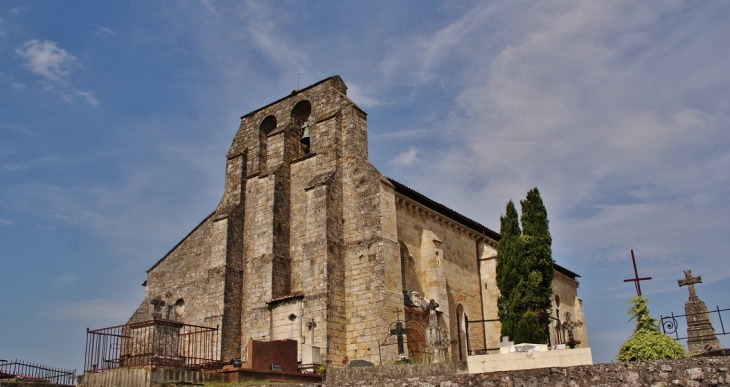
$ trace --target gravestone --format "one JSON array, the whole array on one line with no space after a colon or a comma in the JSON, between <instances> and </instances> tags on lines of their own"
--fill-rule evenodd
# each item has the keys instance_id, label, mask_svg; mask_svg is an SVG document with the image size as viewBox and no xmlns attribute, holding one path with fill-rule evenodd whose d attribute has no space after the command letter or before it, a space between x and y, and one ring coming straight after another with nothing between
<instances>
[{"instance_id":1,"label":"gravestone","mask_svg":"<svg viewBox=\"0 0 730 387\"><path fill-rule=\"evenodd\" d=\"M432 298L428 304L429 314L429 325L426 331L426 335L427 345L433 355L431 362L434 363L443 363L447 361L447 353L449 345L449 340L448 333L438 326L438 318L436 310L439 306Z\"/></svg>"},{"instance_id":2,"label":"gravestone","mask_svg":"<svg viewBox=\"0 0 730 387\"><path fill-rule=\"evenodd\" d=\"M503 336L501 342L499 342L499 348L508 347L509 347L514 345L514 341L510 341L508 336Z\"/></svg>"},{"instance_id":3,"label":"gravestone","mask_svg":"<svg viewBox=\"0 0 730 387\"><path fill-rule=\"evenodd\" d=\"M685 278L677 281L679 286L688 286L689 294L689 299L685 305L685 311L687 323L687 339L690 356L700 355L710 351L721 349L721 345L715 334L715 332L709 318L709 314L705 303L699 299L695 292L694 284L702 283L701 276L692 277L691 270L684 271Z\"/></svg>"}]
</instances>

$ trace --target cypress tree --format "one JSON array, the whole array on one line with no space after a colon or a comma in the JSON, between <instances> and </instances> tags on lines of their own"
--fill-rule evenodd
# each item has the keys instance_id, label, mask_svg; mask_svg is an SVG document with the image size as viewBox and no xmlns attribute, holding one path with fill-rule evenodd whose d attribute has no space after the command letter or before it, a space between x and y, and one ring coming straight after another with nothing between
<instances>
[{"instance_id":1,"label":"cypress tree","mask_svg":"<svg viewBox=\"0 0 730 387\"><path fill-rule=\"evenodd\" d=\"M528 293L524 301L527 305L527 309L535 313L544 323L552 304L552 283L554 275L554 262L551 248L552 240L549 230L549 223L546 209L540 196L539 190L535 187L528 192L525 200L521 201L522 213L521 219L523 232L524 256L527 268L527 281Z\"/></svg>"},{"instance_id":2,"label":"cypress tree","mask_svg":"<svg viewBox=\"0 0 730 387\"><path fill-rule=\"evenodd\" d=\"M500 230L501 238L498 245L498 252L496 273L497 275L497 283L501 294L498 303L500 306L500 318L502 321L502 335L507 336L514 337L517 328L515 318L521 317L521 314L516 314L511 306L515 304L513 291L518 285L521 278L521 273L525 268L523 264L522 253L522 242L521 237L522 233L520 229L518 215L513 202L511 200L507 203L505 215L500 217Z\"/></svg>"},{"instance_id":3,"label":"cypress tree","mask_svg":"<svg viewBox=\"0 0 730 387\"><path fill-rule=\"evenodd\" d=\"M527 193L526 199L520 202L522 209L521 230L519 225L520 221L512 201L508 202L505 215L500 217L500 231L502 237L498 245L497 272L497 281L500 291L500 319L502 323L502 335L512 337L516 343L525 342L541 343L546 340L545 326L551 309L552 283L554 272L551 248L552 239L550 234L547 213L537 188L534 188Z\"/></svg>"}]
</instances>

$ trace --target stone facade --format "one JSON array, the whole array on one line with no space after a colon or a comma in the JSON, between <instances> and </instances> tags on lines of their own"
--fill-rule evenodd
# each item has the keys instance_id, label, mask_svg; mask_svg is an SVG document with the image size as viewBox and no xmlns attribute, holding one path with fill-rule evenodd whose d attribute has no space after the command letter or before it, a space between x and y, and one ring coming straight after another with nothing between
<instances>
[{"instance_id":1,"label":"stone facade","mask_svg":"<svg viewBox=\"0 0 730 387\"><path fill-rule=\"evenodd\" d=\"M248 340L297 340L300 360L304 351L318 348L323 363L337 365L345 357L380 363L392 362L398 358L397 347L391 344L389 330L396 320L406 318L409 331L405 342L411 356L427 352L424 340L429 317L425 305L432 299L438 303L438 327L450 337L448 352L452 359L465 359L467 321L497 318L496 249L499 234L380 174L368 161L366 113L347 98L345 83L335 75L243 116L226 159L224 194L216 209L148 271L145 298L129 322L147 320L153 315L153 300L165 301L161 317L198 325L221 326L220 358L244 358ZM560 313L570 310L575 319L583 320L575 274L556 265L556 279L553 286L562 301ZM469 348L498 347L500 327L498 323L469 324ZM587 345L584 327L583 336L577 335Z\"/></svg>"}]
</instances>

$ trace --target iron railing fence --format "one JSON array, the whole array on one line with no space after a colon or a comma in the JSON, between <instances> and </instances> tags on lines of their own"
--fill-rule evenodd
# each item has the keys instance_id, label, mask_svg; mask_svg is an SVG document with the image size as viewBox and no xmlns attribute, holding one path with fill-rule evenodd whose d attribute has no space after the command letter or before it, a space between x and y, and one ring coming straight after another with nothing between
<instances>
[{"instance_id":1,"label":"iron railing fence","mask_svg":"<svg viewBox=\"0 0 730 387\"><path fill-rule=\"evenodd\" d=\"M688 316L692 317L706 314L712 323L715 332L715 336L718 336L730 334L730 332L725 331L724 325L722 317L722 312L730 311L730 308L720 309L717 305L715 310L709 310L707 313L674 315L672 312L669 316L660 316L660 320L659 324L664 334L674 338L676 340L686 340L688 336L681 337L679 336L680 327L684 327L683 331L686 332L687 325L685 320ZM681 325L677 318L684 318L684 323ZM701 335L698 340L706 337ZM708 336L705 338L710 338L713 336ZM720 330L716 329L719 325Z\"/></svg>"},{"instance_id":2,"label":"iron railing fence","mask_svg":"<svg viewBox=\"0 0 730 387\"><path fill-rule=\"evenodd\" d=\"M15 378L24 379L33 379L44 380L48 382L49 386L60 387L74 386L76 378L76 370L72 370L57 368L29 362L17 360L11 361L0 361L0 379L11 379Z\"/></svg>"},{"instance_id":3,"label":"iron railing fence","mask_svg":"<svg viewBox=\"0 0 730 387\"><path fill-rule=\"evenodd\" d=\"M146 321L87 331L86 351L84 363L84 372L98 372L123 367L155 365L190 368L201 368L219 361L218 346L219 328L191 325L169 320L154 319Z\"/></svg>"}]
</instances>

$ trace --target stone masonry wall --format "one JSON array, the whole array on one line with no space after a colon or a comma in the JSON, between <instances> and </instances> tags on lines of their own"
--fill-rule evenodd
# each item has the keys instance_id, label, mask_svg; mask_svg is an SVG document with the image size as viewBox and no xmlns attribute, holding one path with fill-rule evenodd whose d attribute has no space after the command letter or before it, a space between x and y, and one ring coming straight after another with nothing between
<instances>
[{"instance_id":1,"label":"stone masonry wall","mask_svg":"<svg viewBox=\"0 0 730 387\"><path fill-rule=\"evenodd\" d=\"M190 324L215 327L222 325L224 309L224 295L226 268L225 251L228 223L227 218L217 221L211 216L207 218L162 260L148 272L145 298L128 322L134 322L152 319L153 307L150 302L158 297L166 302L161 312L163 318L170 318ZM174 306L182 303L184 308Z\"/></svg>"},{"instance_id":2,"label":"stone masonry wall","mask_svg":"<svg viewBox=\"0 0 730 387\"><path fill-rule=\"evenodd\" d=\"M344 213L351 202L343 190L348 169L344 166L352 159L368 162L364 115L345 95L346 88L340 77L331 77L244 116L228 155L248 153L247 167L253 172L246 177L244 241L244 267L241 340L287 336L320 347L325 362L337 361L346 354L346 309L344 256L346 255ZM302 296L302 312L291 322L280 322L278 316L295 314L277 310L290 308L284 300ZM309 126L310 140L309 153L299 142L302 124ZM312 107L308 117L298 109L302 106ZM305 327L306 323L314 323L313 338ZM298 324L299 329L294 329L292 324Z\"/></svg>"},{"instance_id":3,"label":"stone masonry wall","mask_svg":"<svg viewBox=\"0 0 730 387\"><path fill-rule=\"evenodd\" d=\"M464 317L474 320L496 316L494 241L396 193L396 187L369 163L366 114L345 96L347 88L341 78L334 75L241 117L241 124L227 153L224 192L215 211L148 271L145 299L129 321L148 320L152 315L152 299L161 297L168 307L177 304L171 317L192 325L221 326L221 358L246 357L243 352L248 340L292 339L304 344L319 347L323 362L336 368L344 356L376 362L397 360L396 346L380 346L404 306L402 268L406 269L406 291L418 291L425 300L433 298L441 304L440 321L452 340L452 360L465 355ZM495 342L493 328L487 327L487 332L470 326L471 342ZM310 135L309 148L299 141L306 126ZM405 268L401 264L401 245L409 251ZM418 317L427 321L427 314Z\"/></svg>"},{"instance_id":4,"label":"stone masonry wall","mask_svg":"<svg viewBox=\"0 0 730 387\"><path fill-rule=\"evenodd\" d=\"M578 282L559 272L555 272L555 274L552 286L553 292L553 298L552 313L556 318L559 311L560 321L565 321L565 313L571 313L571 320L575 322L580 321L584 323L583 326L574 329L574 339L582 342L576 347L585 348L589 347L587 328L585 324L585 317L583 312L582 301L577 294ZM551 325L551 342L556 343L555 338L557 334L554 327L555 321ZM568 339L566 334L561 333L561 338L563 341ZM558 308L555 296L559 297L560 305Z\"/></svg>"},{"instance_id":5,"label":"stone masonry wall","mask_svg":"<svg viewBox=\"0 0 730 387\"><path fill-rule=\"evenodd\" d=\"M730 385L730 377L728 371L730 364L730 357L715 357L713 358L694 358L679 360L601 364L560 368L549 368L476 374L459 374L448 369L439 374L428 368L420 369L420 365L407 370L406 366L391 366L364 368L338 369L328 373L326 382L323 386L351 387L360 386L387 387L422 387L497 386L501 387L556 386L586 387L595 386L609 387L630 386L647 386L658 387L681 386L693 387Z\"/></svg>"},{"instance_id":6,"label":"stone masonry wall","mask_svg":"<svg viewBox=\"0 0 730 387\"><path fill-rule=\"evenodd\" d=\"M466 342L464 313L469 320L482 320L482 303L480 297L480 273L478 265L478 235L465 229L454 222L400 195L397 199L398 240L405 245L410 255L408 265L413 267L412 271L417 277L417 283L408 283L413 287L407 292L418 291L424 300L434 299L439 303L452 343L451 353L452 359L458 360L466 355ZM470 340L476 343L484 343L484 331L474 324L470 329ZM460 304L463 309L463 314L458 316L459 326L457 326L457 310ZM461 350L457 347L461 341Z\"/></svg>"}]
</instances>

